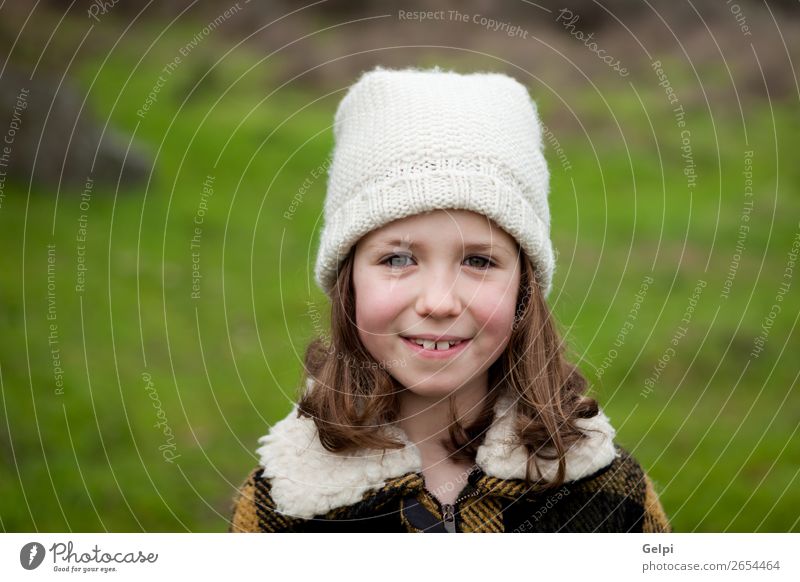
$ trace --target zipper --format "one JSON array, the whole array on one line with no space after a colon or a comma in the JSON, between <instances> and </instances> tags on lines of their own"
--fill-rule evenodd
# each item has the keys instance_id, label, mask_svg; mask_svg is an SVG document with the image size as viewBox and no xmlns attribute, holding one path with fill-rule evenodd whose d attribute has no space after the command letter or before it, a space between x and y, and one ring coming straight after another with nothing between
<instances>
[{"instance_id":1,"label":"zipper","mask_svg":"<svg viewBox=\"0 0 800 582\"><path fill-rule=\"evenodd\" d=\"M455 518L455 506L452 504L443 504L442 507L443 519L444 525L446 532L451 533L456 533Z\"/></svg>"},{"instance_id":2,"label":"zipper","mask_svg":"<svg viewBox=\"0 0 800 582\"><path fill-rule=\"evenodd\" d=\"M459 495L453 504L443 504L429 491L423 487L428 497L439 507L445 532L450 533L457 533L456 516L459 504L467 499L480 495L480 490L475 487L467 485L466 489L471 489L469 492ZM477 465L472 467L468 474L469 479L478 471Z\"/></svg>"},{"instance_id":3,"label":"zipper","mask_svg":"<svg viewBox=\"0 0 800 582\"><path fill-rule=\"evenodd\" d=\"M455 516L456 514L458 505L465 500L480 494L480 490L479 490L473 486L473 490L468 493L459 496L456 500L454 504L441 504L441 509L443 517L443 521L446 533L457 533Z\"/></svg>"}]
</instances>

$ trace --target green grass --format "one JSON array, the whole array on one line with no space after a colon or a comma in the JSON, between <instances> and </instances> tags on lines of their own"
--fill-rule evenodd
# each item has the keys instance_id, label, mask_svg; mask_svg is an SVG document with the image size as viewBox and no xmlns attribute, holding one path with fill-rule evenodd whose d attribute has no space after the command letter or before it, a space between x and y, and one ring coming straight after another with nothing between
<instances>
[{"instance_id":1,"label":"green grass","mask_svg":"<svg viewBox=\"0 0 800 582\"><path fill-rule=\"evenodd\" d=\"M312 272L325 187L324 177L314 181L290 221L283 216L306 177L328 157L332 142L329 128L340 93L311 104L317 96L286 88L269 95L278 84L267 65L243 50L235 50L188 96L191 89L226 48L209 39L171 75L156 104L143 121L136 114L162 68L192 34L186 27L169 31L133 69L153 34L131 34L100 68L104 55L85 62L77 73L97 113L159 154L150 187L121 192L97 184L88 213L86 292L75 292L80 191L38 192L8 184L0 213L2 327L0 345L2 382L0 516L4 530L223 531L233 491L254 464L256 439L288 411L298 382L304 345L314 331L306 303L325 311L325 298L313 285ZM681 172L680 137L662 95L647 78L636 84L650 118L631 89L623 85L605 88L604 95L624 131L626 144L616 129L596 133L593 149L581 132L558 134L573 168L564 172L551 152L553 237L560 256L551 304L576 356L618 432L618 441L632 451L656 482L677 531L797 531L799 448L790 440L800 421L796 407L795 318L800 306L794 281L759 359L747 355L774 300L797 228L799 175L793 160L800 122L789 107L754 101L746 111L757 186L751 229L729 299L719 297L735 247L743 196L742 157L745 149L739 113L715 113L714 124L703 109L693 110L690 121L700 185L690 195ZM56 321L65 382L63 395L56 395L47 336L47 244L56 245ZM649 396L640 395L645 382L674 334L698 278L708 281L686 334ZM205 176L215 177L201 240L202 298L191 300L192 266L189 244ZM633 329L600 380L594 372L612 346L646 274L655 277ZM159 448L166 441L141 374L148 372L175 440L176 463L166 463ZM586 118L607 119L606 106L587 95L572 104ZM539 106L546 121L558 112L559 101L543 93Z\"/></svg>"}]
</instances>

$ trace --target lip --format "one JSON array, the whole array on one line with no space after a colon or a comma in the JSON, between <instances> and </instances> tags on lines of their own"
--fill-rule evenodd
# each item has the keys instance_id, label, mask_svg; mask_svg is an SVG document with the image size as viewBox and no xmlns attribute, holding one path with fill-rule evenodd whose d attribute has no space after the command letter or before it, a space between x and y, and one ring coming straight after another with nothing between
<instances>
[{"instance_id":1,"label":"lip","mask_svg":"<svg viewBox=\"0 0 800 582\"><path fill-rule=\"evenodd\" d=\"M419 335L401 336L407 339L424 339L436 341L466 341L472 338L465 338L449 335L422 334Z\"/></svg>"},{"instance_id":2,"label":"lip","mask_svg":"<svg viewBox=\"0 0 800 582\"><path fill-rule=\"evenodd\" d=\"M401 340L420 357L428 359L446 359L455 356L464 350L471 343L471 339L462 340L461 343L446 350L427 350L409 339L401 336Z\"/></svg>"}]
</instances>

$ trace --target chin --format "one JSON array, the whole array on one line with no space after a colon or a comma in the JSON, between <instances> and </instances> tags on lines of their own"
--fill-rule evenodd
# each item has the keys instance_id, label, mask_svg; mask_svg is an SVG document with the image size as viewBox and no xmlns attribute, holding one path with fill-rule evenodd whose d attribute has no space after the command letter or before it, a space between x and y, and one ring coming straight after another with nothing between
<instances>
[{"instance_id":1,"label":"chin","mask_svg":"<svg viewBox=\"0 0 800 582\"><path fill-rule=\"evenodd\" d=\"M463 383L462 381L451 381L447 382L439 381L420 381L417 379L406 379L409 381L397 380L404 386L410 386L407 390L416 395L424 397L446 397L455 392Z\"/></svg>"}]
</instances>

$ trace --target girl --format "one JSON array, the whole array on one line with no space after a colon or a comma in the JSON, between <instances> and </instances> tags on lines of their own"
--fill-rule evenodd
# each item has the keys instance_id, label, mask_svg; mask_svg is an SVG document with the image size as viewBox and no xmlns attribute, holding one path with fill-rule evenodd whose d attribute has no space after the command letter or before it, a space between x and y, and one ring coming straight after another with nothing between
<instances>
[{"instance_id":1,"label":"girl","mask_svg":"<svg viewBox=\"0 0 800 582\"><path fill-rule=\"evenodd\" d=\"M291 413L260 439L260 464L239 489L229 531L400 532L663 532L671 529L650 479L631 455L613 441L616 432L594 399L584 396L588 384L576 367L568 363L547 304L554 268L548 201L549 179L536 107L523 85L503 74L460 74L440 70L375 70L364 74L339 104L334 123L335 145L325 204L325 222L316 263L316 282L331 300L331 341L313 340L305 354L305 391Z\"/></svg>"}]
</instances>

